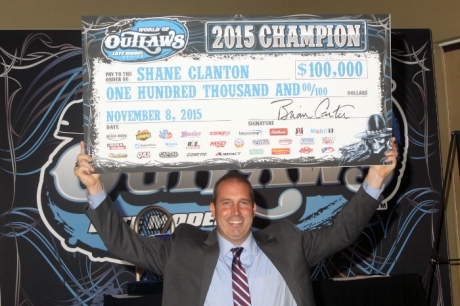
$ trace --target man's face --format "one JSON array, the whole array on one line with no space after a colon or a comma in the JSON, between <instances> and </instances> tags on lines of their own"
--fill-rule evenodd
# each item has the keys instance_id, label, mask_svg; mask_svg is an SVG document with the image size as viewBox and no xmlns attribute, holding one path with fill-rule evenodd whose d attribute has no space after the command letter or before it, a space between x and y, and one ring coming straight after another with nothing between
<instances>
[{"instance_id":1,"label":"man's face","mask_svg":"<svg viewBox=\"0 0 460 306\"><path fill-rule=\"evenodd\" d=\"M219 234L235 245L239 245L243 243L245 239L249 236L256 208L256 204L252 203L248 186L240 182L232 180L233 181L224 181L218 186L217 193L216 203L210 203L210 209L213 217L216 221Z\"/></svg>"}]
</instances>

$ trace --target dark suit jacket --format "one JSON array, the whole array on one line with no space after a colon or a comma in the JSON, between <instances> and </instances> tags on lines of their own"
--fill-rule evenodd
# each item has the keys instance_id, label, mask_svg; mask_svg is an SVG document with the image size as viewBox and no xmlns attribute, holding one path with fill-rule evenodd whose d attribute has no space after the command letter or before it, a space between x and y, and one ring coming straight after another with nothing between
<instances>
[{"instance_id":1,"label":"dark suit jacket","mask_svg":"<svg viewBox=\"0 0 460 306\"><path fill-rule=\"evenodd\" d=\"M112 202L108 197L96 210L85 210L110 253L121 259L164 276L163 305L203 305L205 300L218 259L219 249L216 230L208 232L186 224L179 225L170 239L161 239L136 235L120 217ZM341 250L355 241L373 214L379 202L371 197L361 188L336 217L332 225L311 231L301 231L289 221L281 220L262 230L253 233L258 245L276 267L286 282L298 305L315 305L310 275L310 268L325 258Z\"/></svg>"}]
</instances>

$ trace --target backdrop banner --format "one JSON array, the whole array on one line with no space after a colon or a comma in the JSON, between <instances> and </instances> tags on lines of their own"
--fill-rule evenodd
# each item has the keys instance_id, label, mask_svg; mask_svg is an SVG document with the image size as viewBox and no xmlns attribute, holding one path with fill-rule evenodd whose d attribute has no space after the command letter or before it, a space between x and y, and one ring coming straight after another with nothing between
<instances>
[{"instance_id":1,"label":"backdrop banner","mask_svg":"<svg viewBox=\"0 0 460 306\"><path fill-rule=\"evenodd\" d=\"M103 305L103 295L126 293L126 283L135 279L133 266L114 257L108 252L83 211L86 200L85 192L73 174L73 168L88 118L84 116L81 34L80 30L0 30L1 83L0 92L2 98L0 143L2 188L0 206L0 298L3 305ZM430 29L414 30L392 30L392 109L385 114L390 121L400 153L398 166L384 193L385 199L360 237L354 244L322 262L311 270L315 280L366 274L390 274L418 273L427 290L432 252L432 233L436 228L441 207L440 196L442 179ZM291 168L241 169L255 189L258 206L254 226L255 230L286 217L304 231L330 225L336 215L358 189L367 170L367 166L317 168L308 166ZM172 213L176 224L188 223L205 230L212 230L215 224L208 207L215 181L228 170L213 169L142 173L104 173L101 180L127 222L132 222L141 209L150 205L158 205ZM435 277L431 306L440 301L445 305L451 305L448 268L440 266ZM446 257L445 232L442 233L441 256Z\"/></svg>"}]
</instances>

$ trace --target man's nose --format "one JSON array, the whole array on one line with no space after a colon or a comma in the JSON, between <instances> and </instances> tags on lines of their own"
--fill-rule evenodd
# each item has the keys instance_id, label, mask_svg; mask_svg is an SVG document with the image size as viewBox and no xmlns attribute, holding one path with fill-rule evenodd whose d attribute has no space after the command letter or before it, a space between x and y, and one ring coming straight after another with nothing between
<instances>
[{"instance_id":1,"label":"man's nose","mask_svg":"<svg viewBox=\"0 0 460 306\"><path fill-rule=\"evenodd\" d=\"M232 206L232 214L235 215L239 215L240 212L238 203L234 203Z\"/></svg>"}]
</instances>

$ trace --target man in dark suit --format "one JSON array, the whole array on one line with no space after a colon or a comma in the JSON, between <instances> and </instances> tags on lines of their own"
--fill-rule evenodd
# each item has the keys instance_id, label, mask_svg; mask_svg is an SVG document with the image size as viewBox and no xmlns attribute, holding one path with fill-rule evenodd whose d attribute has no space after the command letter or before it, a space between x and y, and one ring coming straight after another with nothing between
<instances>
[{"instance_id":1,"label":"man in dark suit","mask_svg":"<svg viewBox=\"0 0 460 306\"><path fill-rule=\"evenodd\" d=\"M164 276L163 305L234 305L235 291L232 279L235 257L233 249L242 246L241 259L244 281L248 285L248 305L314 305L314 300L310 276L310 268L325 258L335 253L355 241L371 217L379 203L378 198L382 189L384 179L394 170L398 153L393 138L390 145L392 149L385 153L386 161L392 166L371 166L362 187L336 217L332 225L311 231L301 231L287 220L281 220L260 231L253 232L251 228L256 209L252 187L245 177L235 172L225 175L216 183L210 209L217 226L215 230L207 232L186 224L181 224L169 239L161 239L136 235L120 217L110 199L105 193L98 174L93 174L94 168L91 164L92 159L84 153L84 143L73 172L86 187L89 197L89 208L86 212L105 244L109 252L120 258Z\"/></svg>"}]
</instances>

